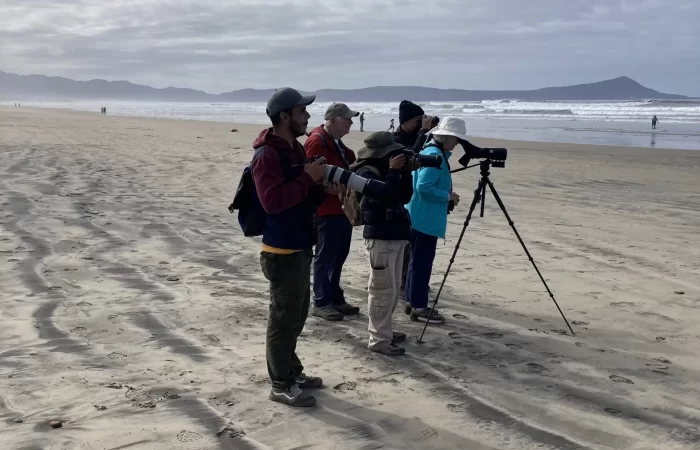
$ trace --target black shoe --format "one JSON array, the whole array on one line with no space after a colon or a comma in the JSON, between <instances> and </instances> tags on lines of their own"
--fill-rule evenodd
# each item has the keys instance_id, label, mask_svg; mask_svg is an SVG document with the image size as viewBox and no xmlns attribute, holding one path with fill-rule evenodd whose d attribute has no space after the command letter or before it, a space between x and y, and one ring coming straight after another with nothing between
<instances>
[{"instance_id":1,"label":"black shoe","mask_svg":"<svg viewBox=\"0 0 700 450\"><path fill-rule=\"evenodd\" d=\"M323 384L322 378L319 377L309 376L303 373L296 377L295 381L299 387L299 388L304 389L312 389L321 388Z\"/></svg>"},{"instance_id":2,"label":"black shoe","mask_svg":"<svg viewBox=\"0 0 700 450\"><path fill-rule=\"evenodd\" d=\"M319 317L331 321L342 321L344 316L333 307L329 305L330 306L318 307L314 307L312 310L312 316Z\"/></svg>"},{"instance_id":3,"label":"black shoe","mask_svg":"<svg viewBox=\"0 0 700 450\"><path fill-rule=\"evenodd\" d=\"M407 337L408 336L404 333L400 332L393 332L392 343L393 344L402 342L406 341Z\"/></svg>"},{"instance_id":4,"label":"black shoe","mask_svg":"<svg viewBox=\"0 0 700 450\"><path fill-rule=\"evenodd\" d=\"M372 349L373 352L384 354L390 356L403 356L406 352L405 348L397 346L392 343L388 347L379 349Z\"/></svg>"},{"instance_id":5,"label":"black shoe","mask_svg":"<svg viewBox=\"0 0 700 450\"><path fill-rule=\"evenodd\" d=\"M344 304L337 305L333 305L333 309L334 309L338 312L344 315L355 315L359 314L360 308L356 306L351 305L347 303L342 303Z\"/></svg>"},{"instance_id":6,"label":"black shoe","mask_svg":"<svg viewBox=\"0 0 700 450\"><path fill-rule=\"evenodd\" d=\"M269 398L273 401L296 407L310 407L315 405L316 401L315 397L305 393L296 384L287 389L272 388Z\"/></svg>"},{"instance_id":7,"label":"black shoe","mask_svg":"<svg viewBox=\"0 0 700 450\"><path fill-rule=\"evenodd\" d=\"M408 303L405 303L404 306L404 311L406 315L410 315L413 310L412 306Z\"/></svg>"}]
</instances>

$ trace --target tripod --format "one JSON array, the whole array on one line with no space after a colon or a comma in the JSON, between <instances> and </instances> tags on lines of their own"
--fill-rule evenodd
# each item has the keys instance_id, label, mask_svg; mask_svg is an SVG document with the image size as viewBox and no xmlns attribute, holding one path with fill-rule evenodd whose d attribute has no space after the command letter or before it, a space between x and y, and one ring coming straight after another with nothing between
<instances>
[{"instance_id":1,"label":"tripod","mask_svg":"<svg viewBox=\"0 0 700 450\"><path fill-rule=\"evenodd\" d=\"M444 275L433 306L437 306L438 301L451 268L453 264L463 238L477 204L481 201L481 207L480 216L484 217L484 212L486 189L487 185L527 255L534 268L558 310L572 334L575 334L572 328L558 304L552 292L544 279L516 228L493 184L489 178L491 165L502 164L498 162L493 162L490 160L484 160L479 163L481 178L477 188L474 192L474 197L464 223L458 240ZM425 332L430 321L431 314L429 314L425 325L418 342L423 343L422 339ZM457 172L465 169L464 168L453 171Z\"/></svg>"}]
</instances>

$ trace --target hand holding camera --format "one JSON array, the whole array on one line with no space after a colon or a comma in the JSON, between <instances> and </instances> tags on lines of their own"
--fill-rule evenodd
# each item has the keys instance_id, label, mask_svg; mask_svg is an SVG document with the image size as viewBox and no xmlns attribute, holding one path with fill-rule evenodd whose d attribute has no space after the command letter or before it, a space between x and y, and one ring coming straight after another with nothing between
<instances>
[{"instance_id":1,"label":"hand holding camera","mask_svg":"<svg viewBox=\"0 0 700 450\"><path fill-rule=\"evenodd\" d=\"M326 169L325 167L326 163L326 158L320 157L312 160L308 162L304 165L304 172L311 176L312 180L315 182L321 181L324 177Z\"/></svg>"},{"instance_id":2,"label":"hand holding camera","mask_svg":"<svg viewBox=\"0 0 700 450\"><path fill-rule=\"evenodd\" d=\"M434 116L424 115L422 118L421 126L421 130L424 131L428 131L435 127L439 121L439 118Z\"/></svg>"},{"instance_id":3,"label":"hand holding camera","mask_svg":"<svg viewBox=\"0 0 700 450\"><path fill-rule=\"evenodd\" d=\"M404 154L399 154L399 155L392 157L389 162L389 168L392 169L403 170L406 165L406 158Z\"/></svg>"}]
</instances>

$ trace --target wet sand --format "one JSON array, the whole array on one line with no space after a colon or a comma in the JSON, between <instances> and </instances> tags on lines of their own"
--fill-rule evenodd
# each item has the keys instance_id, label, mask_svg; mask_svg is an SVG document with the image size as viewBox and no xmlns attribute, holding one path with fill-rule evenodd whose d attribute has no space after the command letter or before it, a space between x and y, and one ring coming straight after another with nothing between
<instances>
[{"instance_id":1,"label":"wet sand","mask_svg":"<svg viewBox=\"0 0 700 450\"><path fill-rule=\"evenodd\" d=\"M259 270L259 241L243 237L227 207L261 126L119 117L55 110L8 109L0 107L0 328L0 441L6 449L370 449L696 449L700 442L700 152L475 139L478 145L507 146L510 152L506 168L493 168L491 176L516 226L577 334L572 337L492 196L487 194L485 217L473 217L440 301L447 324L429 327L423 345L415 341L422 327L397 310L395 328L409 334L406 357L392 358L367 352L366 284L369 272L358 228L342 281L350 302L362 306L361 315L333 325L310 316L298 349L307 371L325 378L315 409L296 410L269 401L264 352L268 286ZM450 218L447 240L439 242L432 284L436 293L459 233L480 174L473 169L455 175L455 188L463 200ZM364 135L355 131L344 141L357 150ZM51 429L50 420L62 420L62 429Z\"/></svg>"}]
</instances>

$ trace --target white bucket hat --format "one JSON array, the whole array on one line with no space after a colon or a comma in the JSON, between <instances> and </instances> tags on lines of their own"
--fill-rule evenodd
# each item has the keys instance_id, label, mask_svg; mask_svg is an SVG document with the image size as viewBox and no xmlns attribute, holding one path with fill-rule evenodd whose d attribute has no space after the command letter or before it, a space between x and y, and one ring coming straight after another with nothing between
<instances>
[{"instance_id":1,"label":"white bucket hat","mask_svg":"<svg viewBox=\"0 0 700 450\"><path fill-rule=\"evenodd\" d=\"M429 134L436 135L441 135L454 136L462 140L468 140L466 133L466 125L463 119L449 116L443 118L438 125L429 131Z\"/></svg>"}]
</instances>

